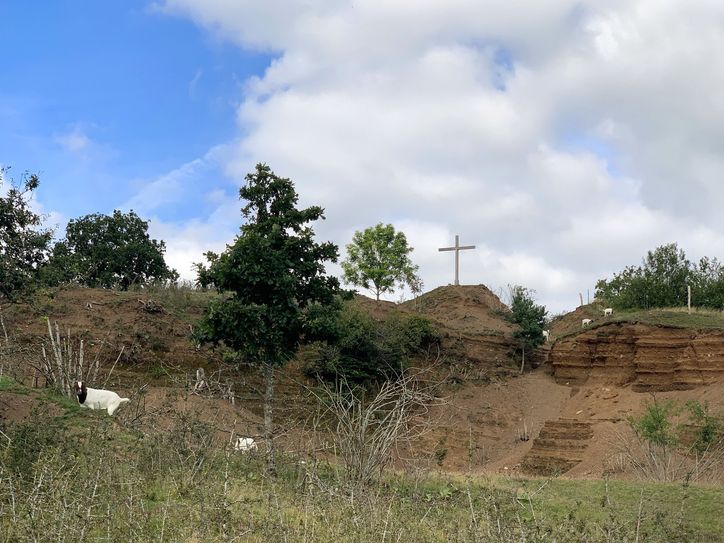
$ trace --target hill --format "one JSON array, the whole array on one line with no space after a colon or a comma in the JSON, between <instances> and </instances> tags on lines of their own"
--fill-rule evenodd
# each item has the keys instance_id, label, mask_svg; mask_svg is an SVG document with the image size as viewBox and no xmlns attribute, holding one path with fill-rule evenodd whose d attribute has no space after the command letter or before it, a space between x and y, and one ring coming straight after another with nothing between
<instances>
[{"instance_id":1,"label":"hill","mask_svg":"<svg viewBox=\"0 0 724 543\"><path fill-rule=\"evenodd\" d=\"M431 469L493 473L565 474L571 477L599 477L606 472L625 479L635 474L624 466L615 466L621 436L631 439L626 417L641 413L652 390L662 399L708 401L713 410L723 410L724 328L716 326L718 315L700 315L684 328L681 314L615 315L605 320L596 305L581 308L551 323L553 343L537 351L538 369L518 377L511 326L505 319L507 308L487 287L479 286L441 287L405 303L376 302L359 295L352 303L381 320L398 311L421 314L435 324L442 337L440 349L414 360L415 367L427 367L445 401L429 410L425 435L404 451L399 466L412 464ZM49 291L27 303L3 307L3 320L9 339L0 336L0 372L27 386L44 386L35 369L41 360L40 345L47 343L48 319L74 342L83 341L87 361L98 359L106 386L133 398L132 406L119 419L147 432L170 427L177 413L194 413L216 427L216 438L222 442L232 434L259 435L261 416L261 377L251 368L235 368L225 363L221 352L195 346L188 338L213 293L182 289L157 289L129 292L77 288ZM275 406L280 426L279 443L289 450L303 450L309 437L308 426L318 406L305 388L314 384L303 375L301 358L280 372ZM36 405L30 397L0 390L0 425L25 420ZM197 368L205 369L210 386L200 394L191 394ZM594 327L581 329L580 318L595 318ZM678 320L678 325L662 324L661 320Z\"/></svg>"}]
</instances>

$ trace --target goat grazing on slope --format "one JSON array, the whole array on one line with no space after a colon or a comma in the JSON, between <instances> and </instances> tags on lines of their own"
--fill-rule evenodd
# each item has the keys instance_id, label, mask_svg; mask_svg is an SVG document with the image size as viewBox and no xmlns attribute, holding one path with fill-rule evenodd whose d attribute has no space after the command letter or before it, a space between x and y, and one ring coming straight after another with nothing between
<instances>
[{"instance_id":1,"label":"goat grazing on slope","mask_svg":"<svg viewBox=\"0 0 724 543\"><path fill-rule=\"evenodd\" d=\"M240 452L246 452L251 450L255 450L258 448L256 442L253 438L249 437L238 437L234 445L234 450Z\"/></svg>"},{"instance_id":2,"label":"goat grazing on slope","mask_svg":"<svg viewBox=\"0 0 724 543\"><path fill-rule=\"evenodd\" d=\"M587 319L582 319L582 327L584 327L588 326L593 322L592 319L591 319L585 318Z\"/></svg>"},{"instance_id":3,"label":"goat grazing on slope","mask_svg":"<svg viewBox=\"0 0 724 543\"><path fill-rule=\"evenodd\" d=\"M550 337L550 330L543 330L542 332L544 339L546 343L549 341Z\"/></svg>"},{"instance_id":4,"label":"goat grazing on slope","mask_svg":"<svg viewBox=\"0 0 724 543\"><path fill-rule=\"evenodd\" d=\"M603 311L604 316L612 316L613 310L612 308L605 308Z\"/></svg>"},{"instance_id":5,"label":"goat grazing on slope","mask_svg":"<svg viewBox=\"0 0 724 543\"><path fill-rule=\"evenodd\" d=\"M121 398L117 393L107 390L89 388L81 381L76 381L74 387L77 398L81 406L95 410L106 409L109 415L113 415L120 405L131 400L128 398Z\"/></svg>"}]
</instances>

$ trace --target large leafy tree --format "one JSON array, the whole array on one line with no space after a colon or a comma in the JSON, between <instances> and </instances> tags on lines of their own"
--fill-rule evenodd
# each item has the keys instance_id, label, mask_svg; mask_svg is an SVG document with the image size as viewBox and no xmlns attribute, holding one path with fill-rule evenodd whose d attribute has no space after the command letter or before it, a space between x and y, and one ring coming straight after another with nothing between
<instances>
[{"instance_id":1,"label":"large leafy tree","mask_svg":"<svg viewBox=\"0 0 724 543\"><path fill-rule=\"evenodd\" d=\"M526 349L531 349L541 345L544 341L543 331L545 324L545 317L547 312L544 306L536 304L533 298L533 291L521 286L518 285L510 287L511 308L510 320L519 327L513 333L513 337L518 341L522 351L521 368L521 374L525 366L525 359Z\"/></svg>"},{"instance_id":2,"label":"large leafy tree","mask_svg":"<svg viewBox=\"0 0 724 543\"><path fill-rule=\"evenodd\" d=\"M418 267L413 264L409 256L413 249L408 244L405 234L401 232L395 232L393 225L378 223L377 225L355 233L351 243L346 246L348 257L342 264L345 282L371 290L378 301L381 294L394 291L395 284L408 284L413 290L422 283L417 275Z\"/></svg>"},{"instance_id":3,"label":"large leafy tree","mask_svg":"<svg viewBox=\"0 0 724 543\"><path fill-rule=\"evenodd\" d=\"M21 184L11 183L5 197L0 197L0 297L10 300L15 300L19 294L25 292L34 285L40 267L47 257L52 236L51 230L41 228L42 218L29 207L32 194L39 186L38 175L25 175ZM7 176L7 169L0 169L0 187Z\"/></svg>"},{"instance_id":4,"label":"large leafy tree","mask_svg":"<svg viewBox=\"0 0 724 543\"><path fill-rule=\"evenodd\" d=\"M609 280L601 279L596 285L596 296L621 309L665 307L686 305L687 299L687 285L700 283L701 288L709 288L709 279L713 276L721 276L716 260L702 259L700 270L687 259L683 250L679 249L676 243L670 243L649 251L640 266L629 266Z\"/></svg>"},{"instance_id":5,"label":"large leafy tree","mask_svg":"<svg viewBox=\"0 0 724 543\"><path fill-rule=\"evenodd\" d=\"M49 283L73 281L92 287L120 288L126 291L132 284L145 284L153 281L174 280L178 278L177 272L167 266L164 259L165 242L149 238L148 223L132 211L124 213L116 209L112 215L92 214L70 221L66 229L66 239L55 245L49 267L44 273Z\"/></svg>"},{"instance_id":6,"label":"large leafy tree","mask_svg":"<svg viewBox=\"0 0 724 543\"><path fill-rule=\"evenodd\" d=\"M199 326L197 338L205 342L222 343L237 354L240 361L262 367L265 379L264 410L264 431L267 448L267 469L274 472L272 404L274 389L274 370L282 366L294 356L300 344L317 340L325 334L325 322L330 323L335 319L324 319L325 311L334 305L335 295L340 292L338 279L325 275L325 262L335 262L339 251L332 242L316 243L309 223L323 218L323 208L316 206L297 209L298 196L291 180L276 176L267 165L257 164L255 171L246 176L246 183L240 190L240 198L247 202L241 211L246 221L234 242L221 254L205 253L210 265L198 264L198 283L203 286L213 286L225 295L211 302Z\"/></svg>"}]
</instances>

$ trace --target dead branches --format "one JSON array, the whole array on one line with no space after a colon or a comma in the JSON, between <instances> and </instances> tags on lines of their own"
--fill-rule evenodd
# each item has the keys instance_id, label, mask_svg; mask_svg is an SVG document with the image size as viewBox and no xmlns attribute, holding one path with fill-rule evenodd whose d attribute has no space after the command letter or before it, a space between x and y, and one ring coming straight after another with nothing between
<instances>
[{"instance_id":1,"label":"dead branches","mask_svg":"<svg viewBox=\"0 0 724 543\"><path fill-rule=\"evenodd\" d=\"M46 345L42 345L42 359L40 367L35 368L41 373L45 379L46 386L55 386L67 396L72 397L74 381L79 380L89 383L96 383L100 367L100 351L96 355L95 359L86 365L84 350L84 339L76 343L71 336L70 330L66 330L66 336L61 336L57 321L53 327L48 318L47 323L48 327L49 345L47 350ZM123 346L106 377L104 384L108 381L124 350Z\"/></svg>"},{"instance_id":2,"label":"dead branches","mask_svg":"<svg viewBox=\"0 0 724 543\"><path fill-rule=\"evenodd\" d=\"M374 481L392 460L394 451L403 443L408 443L423 434L429 427L427 415L431 406L440 402L433 394L431 389L421 386L419 381L409 374L405 374L397 379L383 383L376 392L370 395L367 391L351 388L346 380L311 392L325 408L323 414L329 418L335 449L346 469L346 477L352 485L364 485Z\"/></svg>"}]
</instances>

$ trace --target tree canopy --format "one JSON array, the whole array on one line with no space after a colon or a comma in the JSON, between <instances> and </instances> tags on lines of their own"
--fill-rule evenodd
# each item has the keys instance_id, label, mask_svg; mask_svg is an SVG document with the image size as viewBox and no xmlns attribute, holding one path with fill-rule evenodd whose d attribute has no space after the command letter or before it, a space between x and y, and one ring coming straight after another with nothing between
<instances>
[{"instance_id":1,"label":"tree canopy","mask_svg":"<svg viewBox=\"0 0 724 543\"><path fill-rule=\"evenodd\" d=\"M525 354L526 348L531 349L541 345L544 341L543 331L545 324L545 317L547 312L544 306L535 304L533 297L533 291L521 286L518 285L510 287L511 307L510 321L519 326L513 333L514 338L518 340L522 350L521 372L523 371L525 363Z\"/></svg>"},{"instance_id":2,"label":"tree canopy","mask_svg":"<svg viewBox=\"0 0 724 543\"><path fill-rule=\"evenodd\" d=\"M601 279L596 283L596 297L615 307L622 309L641 309L682 306L687 304L687 286L691 286L695 305L719 309L724 308L724 268L716 258L702 257L698 263L691 263L676 243L670 243L649 251L640 266L629 266L609 280Z\"/></svg>"},{"instance_id":3,"label":"tree canopy","mask_svg":"<svg viewBox=\"0 0 724 543\"><path fill-rule=\"evenodd\" d=\"M144 284L155 281L174 280L178 278L177 272L167 266L164 259L165 242L149 238L148 223L132 211L124 213L116 209L112 215L92 214L69 221L66 230L66 239L55 244L48 268L44 272L46 281L51 284L74 281L90 287L120 288L126 290L133 284Z\"/></svg>"},{"instance_id":4,"label":"tree canopy","mask_svg":"<svg viewBox=\"0 0 724 543\"><path fill-rule=\"evenodd\" d=\"M53 231L41 228L42 217L33 211L30 206L32 194L39 186L38 175L24 175L21 184L11 183L6 195L0 198L0 296L10 300L15 300L18 294L25 292L34 285L40 268L47 258ZM0 168L0 187L6 181L7 169Z\"/></svg>"},{"instance_id":5,"label":"tree canopy","mask_svg":"<svg viewBox=\"0 0 724 543\"><path fill-rule=\"evenodd\" d=\"M405 234L401 232L395 232L393 225L380 223L376 225L355 233L351 243L346 246L348 257L342 264L345 282L371 290L379 301L380 295L386 292L393 292L396 284L409 285L411 289L421 288L421 281L417 275L418 267L412 263L409 254L414 250L408 244Z\"/></svg>"},{"instance_id":6,"label":"tree canopy","mask_svg":"<svg viewBox=\"0 0 724 543\"><path fill-rule=\"evenodd\" d=\"M325 335L326 323L330 323L328 308L334 308L335 296L340 292L338 279L326 275L324 262L335 262L338 256L338 248L332 242L315 243L313 230L307 223L323 218L323 208L316 206L297 209L298 196L291 180L276 176L267 165L257 164L255 171L246 176L246 183L240 190L240 198L247 201L241 212L246 221L233 243L221 254L205 253L210 265L197 264L199 285L213 286L224 295L211 302L199 325L197 338L203 342L222 343L236 353L242 362L260 364L264 369L266 388L264 399L264 423L267 446L267 470L274 471L271 402L273 396L274 368L282 366L294 356L300 344L316 340Z\"/></svg>"}]
</instances>

